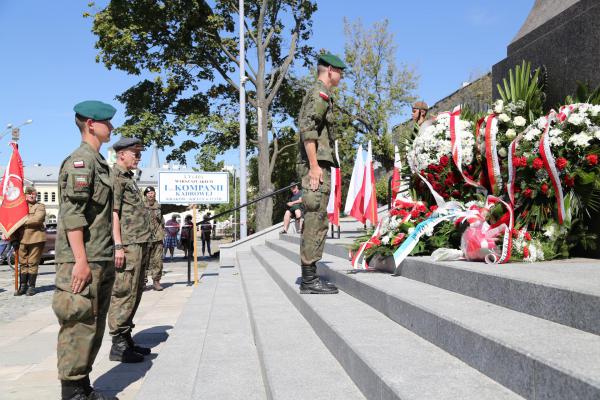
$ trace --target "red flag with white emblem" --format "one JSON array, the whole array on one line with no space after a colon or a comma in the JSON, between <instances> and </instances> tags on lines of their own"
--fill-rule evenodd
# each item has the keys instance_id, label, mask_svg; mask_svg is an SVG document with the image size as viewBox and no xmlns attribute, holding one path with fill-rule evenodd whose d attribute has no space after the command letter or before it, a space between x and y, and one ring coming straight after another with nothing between
<instances>
[{"instance_id":1,"label":"red flag with white emblem","mask_svg":"<svg viewBox=\"0 0 600 400\"><path fill-rule=\"evenodd\" d=\"M9 143L13 149L8 165L0 182L0 230L9 238L26 220L28 216L28 205L25 198L23 187L24 177L22 160L19 153L17 144L14 142Z\"/></svg>"}]
</instances>

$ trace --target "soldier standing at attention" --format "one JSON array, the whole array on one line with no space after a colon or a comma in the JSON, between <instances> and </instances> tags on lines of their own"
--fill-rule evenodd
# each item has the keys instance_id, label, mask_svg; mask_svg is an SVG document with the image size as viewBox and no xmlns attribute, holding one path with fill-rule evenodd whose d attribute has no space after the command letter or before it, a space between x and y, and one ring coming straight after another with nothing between
<instances>
[{"instance_id":1,"label":"soldier standing at attention","mask_svg":"<svg viewBox=\"0 0 600 400\"><path fill-rule=\"evenodd\" d=\"M307 92L303 100L299 116L299 160L297 168L298 175L301 179L305 216L300 251L302 278L300 288L300 293L307 294L333 294L338 293L338 289L333 284L322 282L317 273L316 262L321 259L328 229L327 204L329 199L330 185L330 166L338 166L333 152L335 137L333 130L333 103L330 92L331 88L338 85L343 76L343 71L346 67L342 60L334 55L328 53L320 56L317 67L318 79Z\"/></svg>"},{"instance_id":2,"label":"soldier standing at attention","mask_svg":"<svg viewBox=\"0 0 600 400\"><path fill-rule=\"evenodd\" d=\"M153 282L152 288L157 291L161 291L164 289L160 284L160 280L162 276L163 266L163 258L164 221L162 216L160 204L156 200L156 193L154 187L150 186L144 190L145 201L145 205L150 218L151 229L153 234L153 242L149 243L148 253L150 258L148 271L146 273L145 284L147 281L147 276L149 272L152 276Z\"/></svg>"},{"instance_id":3,"label":"soldier standing at attention","mask_svg":"<svg viewBox=\"0 0 600 400\"><path fill-rule=\"evenodd\" d=\"M81 133L82 144L64 160L60 168L58 186L60 202L56 246L56 287L53 298L52 306L60 325L57 347L58 376L61 381L62 400L117 399L92 390L89 374L102 342L114 278L114 268L112 230L112 186L108 164L99 152L101 145L109 141L113 127L110 121L116 111L114 107L98 101L86 101L75 105L75 122Z\"/></svg>"},{"instance_id":4,"label":"soldier standing at attention","mask_svg":"<svg viewBox=\"0 0 600 400\"><path fill-rule=\"evenodd\" d=\"M25 195L29 208L28 218L23 226L19 249L20 279L19 288L15 295L19 296L25 294L30 297L36 293L35 289L39 263L42 255L46 240L44 228L44 224L46 213L45 205L37 202L37 191L32 187L26 187L25 191Z\"/></svg>"},{"instance_id":5,"label":"soldier standing at attention","mask_svg":"<svg viewBox=\"0 0 600 400\"><path fill-rule=\"evenodd\" d=\"M113 288L108 316L108 323L112 340L112 346L109 357L110 361L118 361L128 363L140 362L144 359L143 355L150 354L150 349L135 345L131 336L134 326L133 319L140 302L144 287L145 272L148 267L149 259L148 247L150 242L154 241L151 230L151 222L140 191L135 182L132 170L136 169L140 160L143 148L139 139L131 138L122 138L113 145L117 158L113 172L113 234L115 245L115 262L116 276Z\"/></svg>"}]
</instances>

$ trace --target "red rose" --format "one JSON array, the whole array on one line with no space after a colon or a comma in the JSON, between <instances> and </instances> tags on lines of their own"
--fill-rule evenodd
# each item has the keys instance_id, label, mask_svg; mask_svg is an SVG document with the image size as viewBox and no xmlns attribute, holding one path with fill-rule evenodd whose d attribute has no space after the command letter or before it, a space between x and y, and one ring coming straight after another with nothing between
<instances>
[{"instance_id":1,"label":"red rose","mask_svg":"<svg viewBox=\"0 0 600 400\"><path fill-rule=\"evenodd\" d=\"M430 208L431 212L435 212L433 211L437 210L438 206L436 205L432 205Z\"/></svg>"},{"instance_id":2,"label":"red rose","mask_svg":"<svg viewBox=\"0 0 600 400\"><path fill-rule=\"evenodd\" d=\"M567 176L564 177L564 181L566 186L569 187L573 187L575 182L575 179L572 177L567 175Z\"/></svg>"},{"instance_id":3,"label":"red rose","mask_svg":"<svg viewBox=\"0 0 600 400\"><path fill-rule=\"evenodd\" d=\"M398 246L402 242L406 235L404 234L406 233L400 233L393 239L392 244L394 246Z\"/></svg>"},{"instance_id":4,"label":"red rose","mask_svg":"<svg viewBox=\"0 0 600 400\"><path fill-rule=\"evenodd\" d=\"M598 164L598 156L595 154L590 154L586 156L586 158L589 164L593 166Z\"/></svg>"},{"instance_id":5,"label":"red rose","mask_svg":"<svg viewBox=\"0 0 600 400\"><path fill-rule=\"evenodd\" d=\"M419 211L415 209L410 212L411 217L416 219L417 218L419 217L420 213Z\"/></svg>"},{"instance_id":6,"label":"red rose","mask_svg":"<svg viewBox=\"0 0 600 400\"><path fill-rule=\"evenodd\" d=\"M525 246L523 250L523 254L524 258L528 258L530 255L529 250L527 246Z\"/></svg>"},{"instance_id":7,"label":"red rose","mask_svg":"<svg viewBox=\"0 0 600 400\"><path fill-rule=\"evenodd\" d=\"M433 174L429 173L427 173L427 177L428 181L433 182L435 181Z\"/></svg>"},{"instance_id":8,"label":"red rose","mask_svg":"<svg viewBox=\"0 0 600 400\"><path fill-rule=\"evenodd\" d=\"M529 232L526 232L524 236L524 237L527 241L531 241L532 238Z\"/></svg>"},{"instance_id":9,"label":"red rose","mask_svg":"<svg viewBox=\"0 0 600 400\"><path fill-rule=\"evenodd\" d=\"M405 210L404 209L399 211L399 215L403 218L405 218L409 213Z\"/></svg>"},{"instance_id":10,"label":"red rose","mask_svg":"<svg viewBox=\"0 0 600 400\"><path fill-rule=\"evenodd\" d=\"M445 155L441 156L439 161L441 166L447 166L449 162L449 157Z\"/></svg>"},{"instance_id":11,"label":"red rose","mask_svg":"<svg viewBox=\"0 0 600 400\"><path fill-rule=\"evenodd\" d=\"M518 230L513 228L511 233L512 233L513 238L518 238L519 234L519 231Z\"/></svg>"},{"instance_id":12,"label":"red rose","mask_svg":"<svg viewBox=\"0 0 600 400\"><path fill-rule=\"evenodd\" d=\"M527 157L523 156L522 155L520 163L521 163L522 168L523 167L527 167L528 166L528 162Z\"/></svg>"},{"instance_id":13,"label":"red rose","mask_svg":"<svg viewBox=\"0 0 600 400\"><path fill-rule=\"evenodd\" d=\"M532 190L528 188L527 187L524 191L523 189L523 196L528 197L526 198L531 198L532 196Z\"/></svg>"},{"instance_id":14,"label":"red rose","mask_svg":"<svg viewBox=\"0 0 600 400\"><path fill-rule=\"evenodd\" d=\"M381 245L381 242L379 238L375 237L376 238L372 238L370 241L373 245L377 246Z\"/></svg>"},{"instance_id":15,"label":"red rose","mask_svg":"<svg viewBox=\"0 0 600 400\"><path fill-rule=\"evenodd\" d=\"M432 213L430 212L428 212L424 214L426 218L429 218L430 217Z\"/></svg>"},{"instance_id":16,"label":"red rose","mask_svg":"<svg viewBox=\"0 0 600 400\"><path fill-rule=\"evenodd\" d=\"M548 192L549 188L549 186L545 183L544 182L541 186L541 190L545 195Z\"/></svg>"},{"instance_id":17,"label":"red rose","mask_svg":"<svg viewBox=\"0 0 600 400\"><path fill-rule=\"evenodd\" d=\"M444 192L445 193L441 193L441 194L444 199L447 199L451 196L449 195L448 194Z\"/></svg>"},{"instance_id":18,"label":"red rose","mask_svg":"<svg viewBox=\"0 0 600 400\"><path fill-rule=\"evenodd\" d=\"M420 212L424 212L428 209L427 208L423 203L419 203L416 205L416 209Z\"/></svg>"},{"instance_id":19,"label":"red rose","mask_svg":"<svg viewBox=\"0 0 600 400\"><path fill-rule=\"evenodd\" d=\"M534 169L538 170L544 167L544 163L542 159L540 158L535 158L533 161L532 165Z\"/></svg>"},{"instance_id":20,"label":"red rose","mask_svg":"<svg viewBox=\"0 0 600 400\"><path fill-rule=\"evenodd\" d=\"M565 158L561 157L556 160L556 166L559 170L563 170L568 164L568 162Z\"/></svg>"},{"instance_id":21,"label":"red rose","mask_svg":"<svg viewBox=\"0 0 600 400\"><path fill-rule=\"evenodd\" d=\"M454 190L451 195L456 198L460 196L460 192L458 190Z\"/></svg>"},{"instance_id":22,"label":"red rose","mask_svg":"<svg viewBox=\"0 0 600 400\"><path fill-rule=\"evenodd\" d=\"M435 191L439 192L442 188L441 184L437 182L432 182L432 185Z\"/></svg>"}]
</instances>

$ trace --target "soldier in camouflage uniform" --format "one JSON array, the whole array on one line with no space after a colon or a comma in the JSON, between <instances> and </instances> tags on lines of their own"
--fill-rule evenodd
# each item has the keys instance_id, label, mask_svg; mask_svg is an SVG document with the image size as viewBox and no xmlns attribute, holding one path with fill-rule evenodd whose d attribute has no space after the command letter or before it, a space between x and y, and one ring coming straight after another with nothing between
<instances>
[{"instance_id":1,"label":"soldier in camouflage uniform","mask_svg":"<svg viewBox=\"0 0 600 400\"><path fill-rule=\"evenodd\" d=\"M153 284L151 288L158 291L162 291L164 289L160 284L163 268L163 250L164 228L164 221L162 216L160 204L156 200L156 193L154 187L150 186L144 189L145 205L150 217L151 228L153 235L154 241L149 244L148 252L150 260L149 263L149 267L146 273L145 284L148 280L147 277L149 272L153 280Z\"/></svg>"},{"instance_id":2,"label":"soldier in camouflage uniform","mask_svg":"<svg viewBox=\"0 0 600 400\"><path fill-rule=\"evenodd\" d=\"M413 142L423 124L427 122L428 105L422 101L418 101L412 104L412 112L411 117L413 122L412 127L407 126L406 128L401 130L398 140L399 153L400 153L403 163L406 163L406 155L412 145Z\"/></svg>"},{"instance_id":3,"label":"soldier in camouflage uniform","mask_svg":"<svg viewBox=\"0 0 600 400\"><path fill-rule=\"evenodd\" d=\"M63 400L117 399L94 391L90 385L89 374L101 345L114 278L112 227L112 186L108 164L99 152L101 145L108 142L113 128L110 122L116 111L112 106L98 101L85 101L74 106L76 124L81 132L82 144L64 160L60 168L58 187L60 201L56 245L56 287L52 302L52 307L60 325L57 347L58 376L61 381Z\"/></svg>"},{"instance_id":4,"label":"soldier in camouflage uniform","mask_svg":"<svg viewBox=\"0 0 600 400\"><path fill-rule=\"evenodd\" d=\"M322 282L317 275L316 262L321 259L328 228L327 204L329 199L330 185L330 168L338 165L333 153L335 137L332 127L333 123L333 103L331 96L330 89L338 85L343 75L343 71L346 66L337 56L328 53L320 56L318 63L318 78L314 85L309 89L304 97L299 117L299 157L297 171L301 181L305 211L304 224L300 249L302 277L300 288L300 293L323 294L337 293L338 289L333 284Z\"/></svg>"},{"instance_id":5,"label":"soldier in camouflage uniform","mask_svg":"<svg viewBox=\"0 0 600 400\"><path fill-rule=\"evenodd\" d=\"M143 148L139 139L129 138L123 138L113 145L117 158L113 173L113 235L115 243L115 262L116 274L108 316L108 323L113 344L109 356L109 360L130 363L143 362L143 355L150 354L150 349L135 345L131 335L134 326L133 319L139 305L143 293L145 273L149 263L148 244L153 241L150 225L150 218L145 206L141 193L135 182L132 170L137 168Z\"/></svg>"}]
</instances>

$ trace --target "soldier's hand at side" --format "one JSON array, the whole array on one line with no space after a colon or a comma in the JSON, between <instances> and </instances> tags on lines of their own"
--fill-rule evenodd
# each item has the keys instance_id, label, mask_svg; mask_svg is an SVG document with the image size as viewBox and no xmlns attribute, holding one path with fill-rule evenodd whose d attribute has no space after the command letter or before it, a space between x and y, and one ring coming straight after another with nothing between
<instances>
[{"instance_id":1,"label":"soldier's hand at side","mask_svg":"<svg viewBox=\"0 0 600 400\"><path fill-rule=\"evenodd\" d=\"M76 294L81 292L85 287L88 282L90 282L92 277L90 268L87 260L83 261L76 261L73 267L72 272L71 287L72 291Z\"/></svg>"},{"instance_id":2,"label":"soldier's hand at side","mask_svg":"<svg viewBox=\"0 0 600 400\"><path fill-rule=\"evenodd\" d=\"M314 191L318 190L319 186L323 181L323 178L322 169L318 166L314 167L311 167L309 171L310 185L310 189Z\"/></svg>"},{"instance_id":3,"label":"soldier's hand at side","mask_svg":"<svg viewBox=\"0 0 600 400\"><path fill-rule=\"evenodd\" d=\"M125 253L124 249L119 249L121 250L115 250L115 268L120 269L124 266L125 258Z\"/></svg>"}]
</instances>

